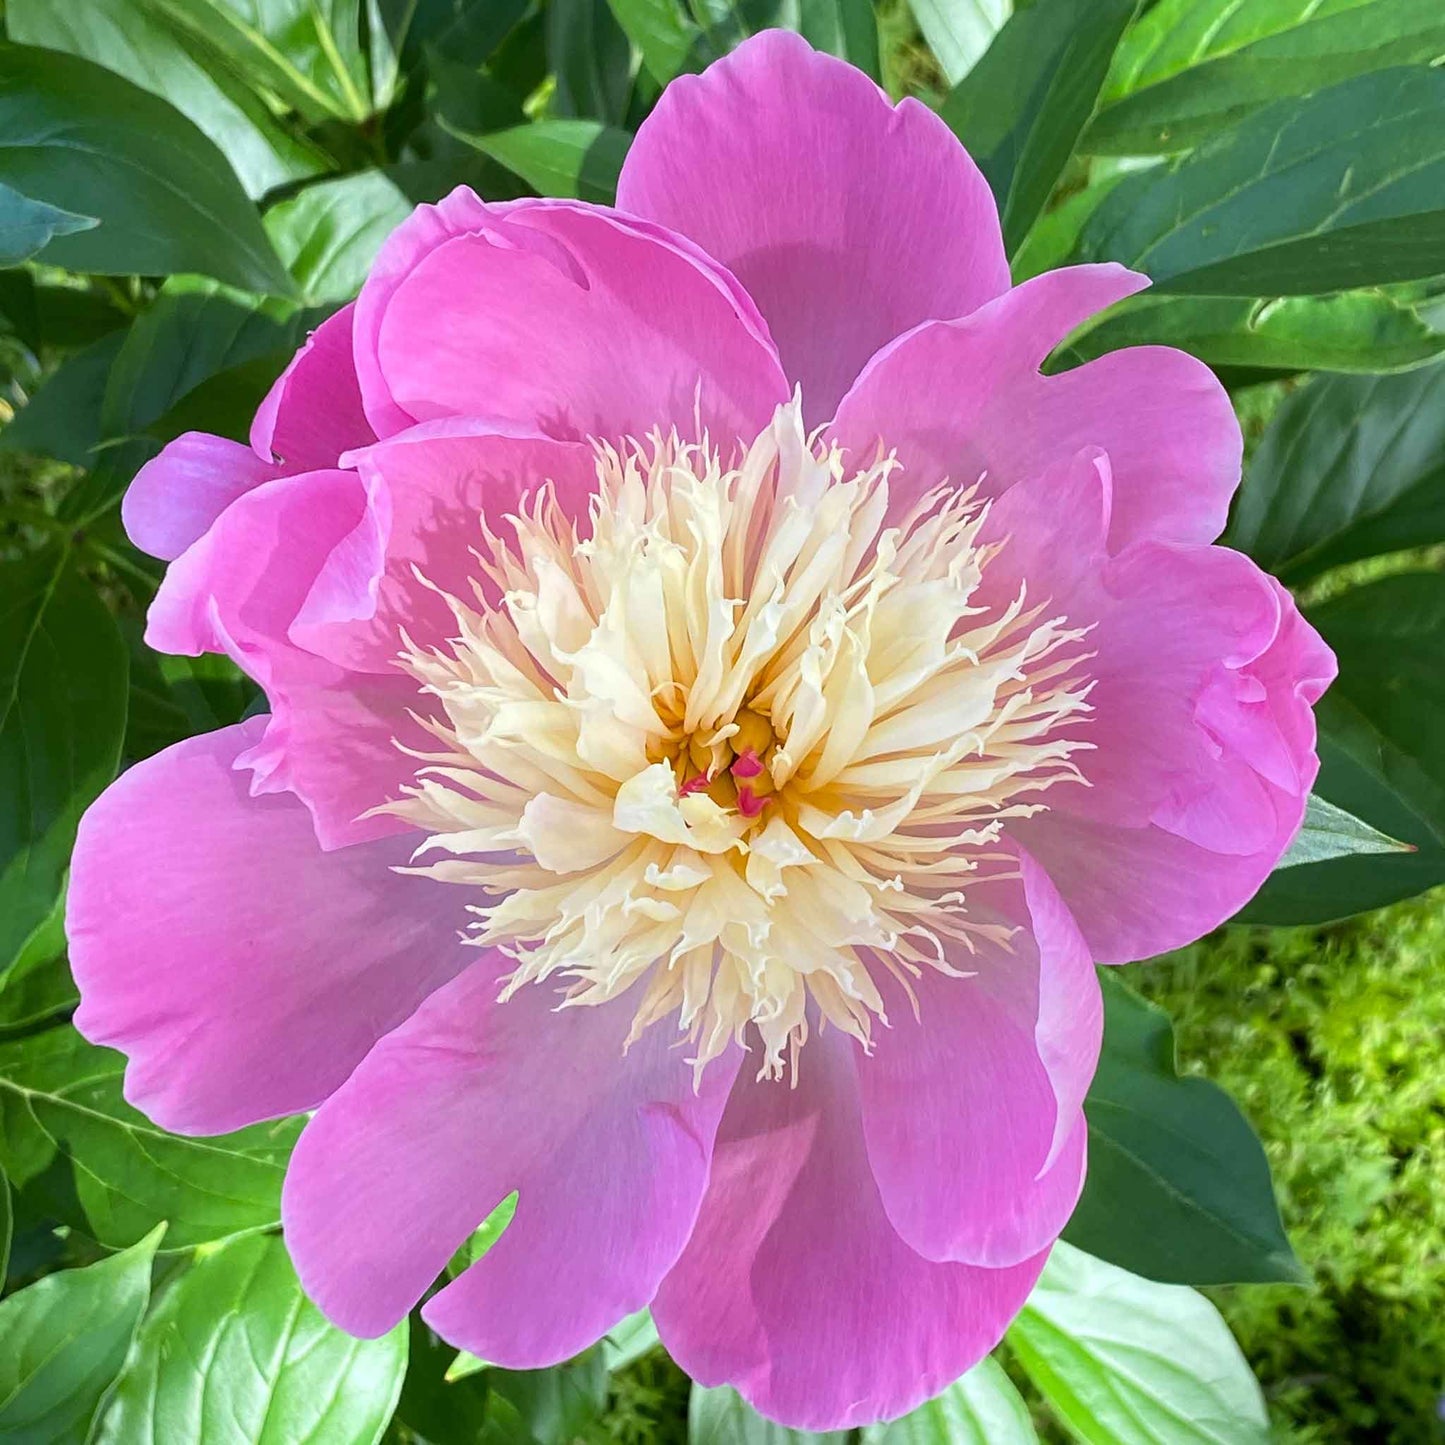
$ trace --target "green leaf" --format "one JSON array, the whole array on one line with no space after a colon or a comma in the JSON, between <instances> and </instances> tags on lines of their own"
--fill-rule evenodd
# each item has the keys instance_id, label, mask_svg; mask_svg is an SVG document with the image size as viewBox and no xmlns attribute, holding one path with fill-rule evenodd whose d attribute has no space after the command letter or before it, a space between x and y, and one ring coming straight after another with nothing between
<instances>
[{"instance_id":1,"label":"green leaf","mask_svg":"<svg viewBox=\"0 0 1445 1445\"><path fill-rule=\"evenodd\" d=\"M1445 353L1445 332L1435 330L1412 304L1388 292L1372 289L1319 297L1294 296L1264 299L1145 295L1127 301L1072 344L1076 353L1087 359L1127 346L1161 344L1184 349L1212 366L1291 371L1321 370L1352 373L1382 373L1415 367Z\"/></svg>"},{"instance_id":2,"label":"green leaf","mask_svg":"<svg viewBox=\"0 0 1445 1445\"><path fill-rule=\"evenodd\" d=\"M633 82L631 45L605 0L551 0L546 9L546 45L549 64L557 82L553 102L556 115L565 118L582 118L619 126L626 113Z\"/></svg>"},{"instance_id":3,"label":"green leaf","mask_svg":"<svg viewBox=\"0 0 1445 1445\"><path fill-rule=\"evenodd\" d=\"M366 171L309 186L265 212L264 225L277 251L293 275L303 296L312 304L347 301L357 294L384 239L411 213L411 203L398 187L380 171Z\"/></svg>"},{"instance_id":4,"label":"green leaf","mask_svg":"<svg viewBox=\"0 0 1445 1445\"><path fill-rule=\"evenodd\" d=\"M1133 993L1104 970L1105 1034L1099 1066L1084 1106L1089 1127L1089 1168L1084 1194L1064 1234L1071 1243L1135 1273L1171 1283L1300 1282L1304 1277L1281 1224L1266 1158L1257 1137L1228 1094L1210 1081L1177 1074L1172 1026L1166 1014Z\"/></svg>"},{"instance_id":5,"label":"green leaf","mask_svg":"<svg viewBox=\"0 0 1445 1445\"><path fill-rule=\"evenodd\" d=\"M1137 7L1138 0L1041 0L1013 14L982 58L949 95L940 112L978 163L998 200L1006 248L1013 256L1043 209L1094 110L1115 45Z\"/></svg>"},{"instance_id":6,"label":"green leaf","mask_svg":"<svg viewBox=\"0 0 1445 1445\"><path fill-rule=\"evenodd\" d=\"M130 1445L144 1439L174 1445L288 1445L309 1440L335 1445L375 1445L392 1415L406 1370L408 1329L405 1321L379 1339L357 1340L330 1324L304 1295L280 1237L271 1235L240 1238L204 1252L164 1293L144 1325L95 1438L96 1445Z\"/></svg>"},{"instance_id":7,"label":"green leaf","mask_svg":"<svg viewBox=\"0 0 1445 1445\"><path fill-rule=\"evenodd\" d=\"M253 290L289 293L292 284L270 246L255 211L221 151L173 106L108 70L74 55L7 44L0 47L0 181L54 206L100 219L97 228L55 237L40 255L47 262L73 270L108 274L198 272Z\"/></svg>"},{"instance_id":8,"label":"green leaf","mask_svg":"<svg viewBox=\"0 0 1445 1445\"><path fill-rule=\"evenodd\" d=\"M1096 1445L1263 1445L1270 1436L1263 1398L1234 1339L1213 1305L1193 1290L1145 1281L1061 1243L1055 1247L1038 1285L1006 1338L1015 1354L1052 1407L1079 1440Z\"/></svg>"},{"instance_id":9,"label":"green leaf","mask_svg":"<svg viewBox=\"0 0 1445 1445\"><path fill-rule=\"evenodd\" d=\"M8 1275L11 1247L13 1235L13 1213L9 1182L4 1170L0 1167L0 1290L4 1289L4 1283Z\"/></svg>"},{"instance_id":10,"label":"green leaf","mask_svg":"<svg viewBox=\"0 0 1445 1445\"><path fill-rule=\"evenodd\" d=\"M645 1308L627 1317L611 1330L601 1343L604 1358L609 1371L617 1371L636 1361L660 1344L658 1332L648 1309Z\"/></svg>"},{"instance_id":11,"label":"green leaf","mask_svg":"<svg viewBox=\"0 0 1445 1445\"><path fill-rule=\"evenodd\" d=\"M278 1223L281 1181L301 1121L283 1120L230 1135L197 1139L168 1135L123 1101L121 1087L124 1059L115 1052L90 1045L68 1024L0 1045L0 1160L18 1191L34 1185L55 1217L114 1249L134 1243L164 1218L172 1221L166 1247L181 1249Z\"/></svg>"},{"instance_id":12,"label":"green leaf","mask_svg":"<svg viewBox=\"0 0 1445 1445\"><path fill-rule=\"evenodd\" d=\"M31 935L8 970L0 974L0 1039L63 1023L78 1002L78 996L65 955L64 902L63 896L47 918Z\"/></svg>"},{"instance_id":13,"label":"green leaf","mask_svg":"<svg viewBox=\"0 0 1445 1445\"><path fill-rule=\"evenodd\" d=\"M701 29L683 9L677 0L609 0L613 15L628 38L640 53L645 67L659 85L665 85L678 74L688 70L700 70L715 57Z\"/></svg>"},{"instance_id":14,"label":"green leaf","mask_svg":"<svg viewBox=\"0 0 1445 1445\"><path fill-rule=\"evenodd\" d=\"M355 122L365 119L374 108L368 80L368 60L362 45L359 24L361 6L354 0L141 0L147 7L197 44L220 54L254 83L272 91L309 121L341 120Z\"/></svg>"},{"instance_id":15,"label":"green leaf","mask_svg":"<svg viewBox=\"0 0 1445 1445\"><path fill-rule=\"evenodd\" d=\"M131 653L130 696L124 751L128 762L138 761L195 734L213 731L240 722L259 697L257 688L228 657L212 654L190 657L160 654L145 646L140 626L122 627Z\"/></svg>"},{"instance_id":16,"label":"green leaf","mask_svg":"<svg viewBox=\"0 0 1445 1445\"><path fill-rule=\"evenodd\" d=\"M254 198L277 186L317 173L326 159L310 145L290 133L239 70L207 54L203 46L167 18L163 7L146 0L88 0L75 4L56 4L49 0L8 0L5 17L10 40L78 55L106 67L170 103L191 120L224 153L248 194Z\"/></svg>"},{"instance_id":17,"label":"green leaf","mask_svg":"<svg viewBox=\"0 0 1445 1445\"><path fill-rule=\"evenodd\" d=\"M1086 150L1136 155L1189 149L1216 130L1279 98L1306 95L1353 76L1391 66L1432 61L1445 54L1445 10L1434 0L1226 0L1164 0L1147 13L1121 44L1108 89L1109 106L1095 119L1084 140Z\"/></svg>"},{"instance_id":18,"label":"green leaf","mask_svg":"<svg viewBox=\"0 0 1445 1445\"><path fill-rule=\"evenodd\" d=\"M881 79L878 25L873 0L799 0L799 32L817 49L844 59L877 81Z\"/></svg>"},{"instance_id":19,"label":"green leaf","mask_svg":"<svg viewBox=\"0 0 1445 1445\"><path fill-rule=\"evenodd\" d=\"M108 440L145 435L201 383L231 368L262 359L273 360L272 378L320 315L297 310L288 303L235 290L204 277L178 276L167 281L152 303L133 323L111 368L102 409L102 432Z\"/></svg>"},{"instance_id":20,"label":"green leaf","mask_svg":"<svg viewBox=\"0 0 1445 1445\"><path fill-rule=\"evenodd\" d=\"M591 120L551 119L486 134L453 133L517 175L541 195L570 197L607 204L615 197L616 181L632 137L627 133Z\"/></svg>"},{"instance_id":21,"label":"green leaf","mask_svg":"<svg viewBox=\"0 0 1445 1445\"><path fill-rule=\"evenodd\" d=\"M425 54L445 56L451 62L475 67L488 59L530 8L527 0L380 0L377 9L392 52L399 55L404 71L420 62Z\"/></svg>"},{"instance_id":22,"label":"green leaf","mask_svg":"<svg viewBox=\"0 0 1445 1445\"><path fill-rule=\"evenodd\" d=\"M161 1225L130 1249L88 1267L51 1274L0 1303L0 1336L6 1347L0 1354L0 1438L35 1445L85 1445L95 1417L125 1359L150 1296L152 1260L165 1227Z\"/></svg>"},{"instance_id":23,"label":"green leaf","mask_svg":"<svg viewBox=\"0 0 1445 1445\"><path fill-rule=\"evenodd\" d=\"M1277 866L1281 868L1296 867L1353 855L1405 852L1413 851L1410 845L1391 838L1323 798L1312 794L1307 801L1305 818L1301 830Z\"/></svg>"},{"instance_id":24,"label":"green leaf","mask_svg":"<svg viewBox=\"0 0 1445 1445\"><path fill-rule=\"evenodd\" d=\"M910 8L922 34L950 86L954 86L965 77L985 51L1008 19L1012 9L1011 0L910 0Z\"/></svg>"},{"instance_id":25,"label":"green leaf","mask_svg":"<svg viewBox=\"0 0 1445 1445\"><path fill-rule=\"evenodd\" d=\"M492 1368L487 1371L486 1381L493 1395L506 1402L518 1426L507 1438L532 1445L569 1445L601 1415L607 1396L608 1368L604 1351L599 1345L562 1364L546 1369L515 1371Z\"/></svg>"},{"instance_id":26,"label":"green leaf","mask_svg":"<svg viewBox=\"0 0 1445 1445\"><path fill-rule=\"evenodd\" d=\"M1334 567L1367 557L1445 540L1445 361L1403 374L1378 377L1318 377L1291 393L1276 413L1251 462L1235 506L1226 540L1288 583L1296 586Z\"/></svg>"},{"instance_id":27,"label":"green leaf","mask_svg":"<svg viewBox=\"0 0 1445 1445\"><path fill-rule=\"evenodd\" d=\"M847 1431L816 1433L790 1429L767 1420L751 1408L734 1389L725 1386L710 1390L694 1384L691 1391L688 1418L688 1445L845 1445L850 1435Z\"/></svg>"},{"instance_id":28,"label":"green leaf","mask_svg":"<svg viewBox=\"0 0 1445 1445\"><path fill-rule=\"evenodd\" d=\"M16 267L44 248L53 238L91 229L99 223L95 217L73 213L34 199L0 182L0 267Z\"/></svg>"},{"instance_id":29,"label":"green leaf","mask_svg":"<svg viewBox=\"0 0 1445 1445\"><path fill-rule=\"evenodd\" d=\"M1146 272L1163 291L1238 296L1301 295L1429 277L1445 271L1445 70L1409 66L1362 75L1302 99L1280 100L1212 138L1175 164L1143 171L1118 185L1084 228L1077 260L1116 260Z\"/></svg>"},{"instance_id":30,"label":"green leaf","mask_svg":"<svg viewBox=\"0 0 1445 1445\"><path fill-rule=\"evenodd\" d=\"M865 1427L861 1433L861 1445L1038 1445L1027 1405L998 1362L989 1356L938 1396L910 1414L892 1423Z\"/></svg>"},{"instance_id":31,"label":"green leaf","mask_svg":"<svg viewBox=\"0 0 1445 1445\"><path fill-rule=\"evenodd\" d=\"M93 466L97 460L94 450L101 441L101 409L111 367L125 340L125 331L114 331L67 357L0 432L0 450L33 453L84 467Z\"/></svg>"},{"instance_id":32,"label":"green leaf","mask_svg":"<svg viewBox=\"0 0 1445 1445\"><path fill-rule=\"evenodd\" d=\"M127 656L114 621L90 584L77 572L65 548L53 547L22 561L0 565L0 800L0 972L11 964L24 943L54 908L81 813L115 774L125 723Z\"/></svg>"}]
</instances>

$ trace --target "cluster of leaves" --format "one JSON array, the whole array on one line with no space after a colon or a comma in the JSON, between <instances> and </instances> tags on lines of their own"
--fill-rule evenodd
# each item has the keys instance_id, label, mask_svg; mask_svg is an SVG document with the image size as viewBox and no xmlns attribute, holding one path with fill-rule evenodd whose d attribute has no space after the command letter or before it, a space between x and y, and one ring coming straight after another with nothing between
<instances>
[{"instance_id":1,"label":"cluster of leaves","mask_svg":"<svg viewBox=\"0 0 1445 1445\"><path fill-rule=\"evenodd\" d=\"M10 1289L0 1306L0 1438L333 1441L569 1441L594 1429L614 1374L656 1343L644 1318L560 1369L516 1376L452 1354L415 1321L367 1344L340 1336L304 1301L276 1233L279 1184L297 1120L203 1142L166 1136L122 1102L119 1056L84 1043L69 1022L76 998L64 960L63 887L79 814L119 769L185 736L236 721L259 701L227 661L157 658L140 643L141 618L160 574L122 534L118 502L135 470L169 438L195 427L243 439L254 407L308 328L354 294L383 238L412 205L466 182L491 199L538 193L608 201L632 135L666 83L776 23L933 104L975 154L996 193L1017 278L1066 262L1113 259L1151 273L1156 286L1075 335L1052 363L1061 369L1129 344L1179 345L1214 367L1248 415L1261 385L1287 393L1254 452L1227 539L1298 590L1341 661L1341 680L1320 709L1323 769L1302 840L1242 918L1266 924L1315 924L1405 898L1445 879L1444 580L1426 549L1445 541L1445 74L1445 14L1437 0L921 0L879 19L871 0L54 0L6 0L0 58L0 838L0 1153ZM1062 1247L1008 1342L1009 1357L1080 1440L1262 1440L1261 1397L1201 1286L1304 1279L1280 1224L1264 1151L1227 1093L1175 1070L1169 1018L1109 978L1105 1056L1089 1100L1091 1181ZM928 1439L1030 1441L1034 1428L1006 1374L988 1362L913 1418L861 1433L873 1445ZM687 1428L694 1442L797 1439L760 1421L731 1393L695 1390ZM1362 582L1355 563L1389 555L1406 563Z\"/></svg>"}]
</instances>

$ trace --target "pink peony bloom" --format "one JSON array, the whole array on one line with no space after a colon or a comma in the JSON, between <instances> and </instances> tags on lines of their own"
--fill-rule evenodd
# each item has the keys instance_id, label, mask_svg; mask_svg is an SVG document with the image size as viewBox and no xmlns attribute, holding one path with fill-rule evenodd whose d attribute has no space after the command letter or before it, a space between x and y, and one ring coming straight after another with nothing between
<instances>
[{"instance_id":1,"label":"pink peony bloom","mask_svg":"<svg viewBox=\"0 0 1445 1445\"><path fill-rule=\"evenodd\" d=\"M311 1109L284 1191L285 1232L305 1287L334 1321L361 1336L386 1331L422 1298L467 1235L515 1188L516 1219L493 1250L430 1298L423 1316L453 1344L512 1368L561 1361L646 1304L675 1360L703 1384L732 1383L765 1414L806 1429L848 1426L906 1412L990 1351L1024 1300L1079 1196L1085 1169L1084 1099L1101 1043L1096 963L1133 960L1192 941L1249 899L1297 831L1316 766L1312 711L1334 661L1283 590L1241 555L1213 546L1239 475L1241 439L1227 397L1205 366L1168 348L1125 350L1051 378L1039 366L1073 327L1147 283L1114 264L1058 270L1011 289L995 208L980 174L939 119L789 35L769 32L667 91L629 153L615 210L551 199L489 206L465 188L417 212L388 240L358 301L319 329L260 409L251 447L184 436L141 472L126 502L131 536L173 564L150 612L148 641L165 652L226 651L265 688L272 713L179 745L125 773L83 821L68 902L81 1031L128 1054L127 1096L164 1127L199 1134Z\"/></svg>"}]
</instances>

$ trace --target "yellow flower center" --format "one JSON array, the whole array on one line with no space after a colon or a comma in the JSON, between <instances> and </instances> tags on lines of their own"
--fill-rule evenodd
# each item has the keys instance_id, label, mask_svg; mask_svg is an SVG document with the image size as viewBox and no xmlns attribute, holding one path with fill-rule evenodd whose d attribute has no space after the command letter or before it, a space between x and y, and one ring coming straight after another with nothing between
<instances>
[{"instance_id":1,"label":"yellow flower center","mask_svg":"<svg viewBox=\"0 0 1445 1445\"><path fill-rule=\"evenodd\" d=\"M957 975L956 960L983 936L1006 942L1008 930L970 911L972 895L1013 867L998 843L1005 821L1037 811L1045 788L1081 778L1073 759L1088 709L1083 634L1024 593L981 602L980 581L1004 542L980 542L988 510L971 493L940 488L900 518L888 519L890 456L849 474L842 456L807 439L796 400L729 466L715 447L655 435L646 445L597 446L597 487L582 535L545 488L496 536L485 532L478 562L502 601L449 598L457 635L440 649L406 645L399 662L440 705L429 726L438 743L403 798L384 807L428 834L414 869L476 890L470 940L502 949L514 962L504 992L558 975L573 1006L600 1003L632 990L637 1032L674 1014L700 1068L735 1040L760 1049L760 1075L782 1076L815 1022L835 1025L867 1044L874 1019L886 1021L876 977L887 969L905 986L926 967Z\"/></svg>"}]
</instances>

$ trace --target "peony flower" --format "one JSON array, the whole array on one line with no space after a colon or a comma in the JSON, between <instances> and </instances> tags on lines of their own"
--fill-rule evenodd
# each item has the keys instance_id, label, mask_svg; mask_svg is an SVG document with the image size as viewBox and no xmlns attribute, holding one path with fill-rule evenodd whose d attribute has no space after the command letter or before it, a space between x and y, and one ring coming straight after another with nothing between
<instances>
[{"instance_id":1,"label":"peony flower","mask_svg":"<svg viewBox=\"0 0 1445 1445\"><path fill-rule=\"evenodd\" d=\"M289 1167L285 1233L306 1290L347 1331L374 1336L415 1307L471 1232L514 1189L516 1218L492 1250L429 1298L422 1315L452 1344L511 1368L556 1363L648 1304L671 1355L699 1382L733 1384L764 1414L806 1429L848 1426L906 1412L983 1357L1023 1303L1080 1193L1101 1014L1094 964L1133 960L1192 941L1248 900L1295 834L1316 768L1312 712L1334 663L1282 588L1241 555L1213 546L1239 475L1241 439L1227 397L1205 366L1168 348L1129 349L1047 378L1040 365L1071 329L1147 283L1115 264L1062 269L1011 288L995 208L981 175L939 119L787 34L767 33L667 91L630 149L615 210L555 199L488 205L464 188L414 213L384 247L358 300L319 329L260 409L251 446L183 436L137 476L124 515L137 544L171 560L146 636L162 652L227 652L265 688L271 713L178 745L122 775L83 821L68 902L81 1031L128 1054L127 1097L167 1129L202 1134L314 1109Z\"/></svg>"}]
</instances>

